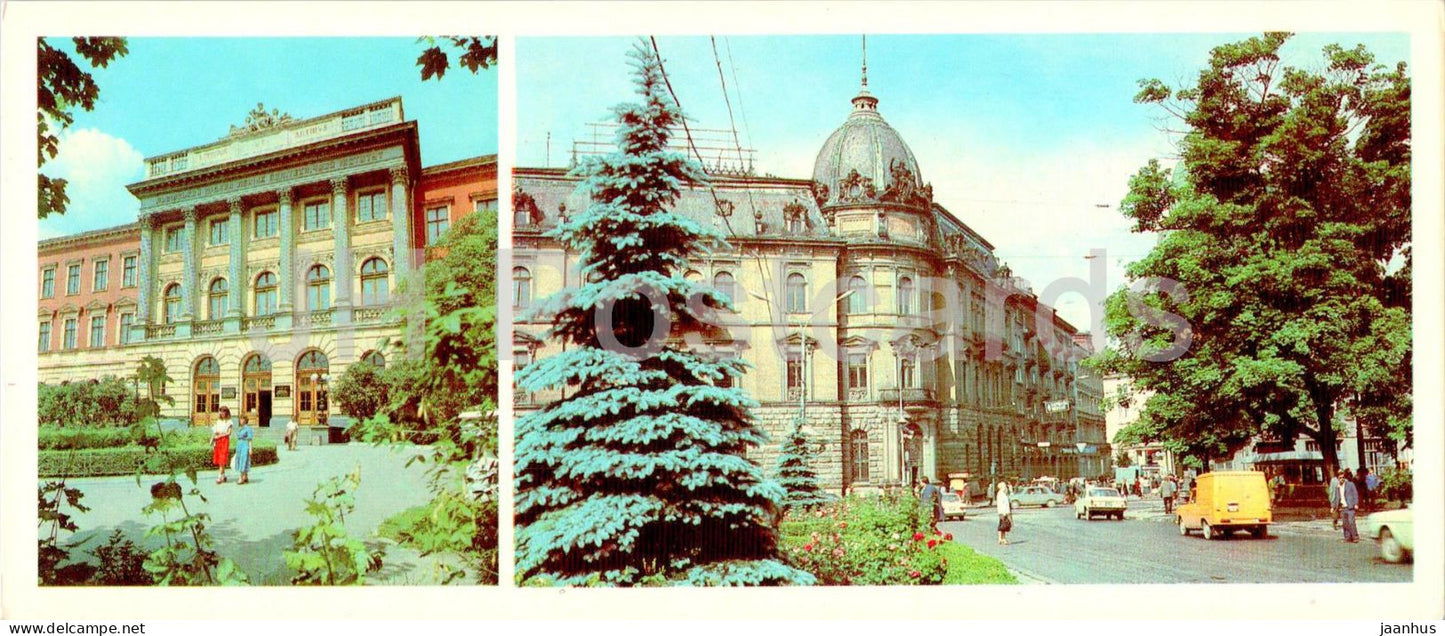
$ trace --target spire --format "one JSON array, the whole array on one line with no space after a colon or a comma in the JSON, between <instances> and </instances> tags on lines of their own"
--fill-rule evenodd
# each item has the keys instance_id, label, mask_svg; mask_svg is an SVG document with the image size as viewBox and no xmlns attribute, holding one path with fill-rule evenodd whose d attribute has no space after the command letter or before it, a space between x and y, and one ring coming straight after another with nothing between
<instances>
[{"instance_id":1,"label":"spire","mask_svg":"<svg viewBox=\"0 0 1445 636\"><path fill-rule=\"evenodd\" d=\"M876 106L878 101L868 90L866 52L866 33L862 37L862 65L861 88L859 93L851 100L854 106L855 112L862 111L876 111Z\"/></svg>"},{"instance_id":2,"label":"spire","mask_svg":"<svg viewBox=\"0 0 1445 636\"><path fill-rule=\"evenodd\" d=\"M865 33L862 37L862 79L861 83L862 89L866 91L868 83L867 78L866 35Z\"/></svg>"}]
</instances>

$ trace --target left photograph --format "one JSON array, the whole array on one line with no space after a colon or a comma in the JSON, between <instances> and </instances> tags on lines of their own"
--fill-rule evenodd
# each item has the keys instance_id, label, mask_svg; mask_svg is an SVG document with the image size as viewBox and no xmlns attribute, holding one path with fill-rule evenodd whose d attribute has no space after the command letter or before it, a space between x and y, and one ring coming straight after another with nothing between
<instances>
[{"instance_id":1,"label":"left photograph","mask_svg":"<svg viewBox=\"0 0 1445 636\"><path fill-rule=\"evenodd\" d=\"M41 586L312 585L495 585L497 581L497 372L495 338L497 255L497 39L492 35L403 38L174 38L42 37L38 45L38 579Z\"/></svg>"}]
</instances>

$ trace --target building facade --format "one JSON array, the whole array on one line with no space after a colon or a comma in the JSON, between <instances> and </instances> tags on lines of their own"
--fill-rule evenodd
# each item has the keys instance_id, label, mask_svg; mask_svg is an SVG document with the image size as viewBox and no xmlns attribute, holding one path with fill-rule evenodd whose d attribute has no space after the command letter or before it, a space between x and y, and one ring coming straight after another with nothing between
<instances>
[{"instance_id":1,"label":"building facade","mask_svg":"<svg viewBox=\"0 0 1445 636\"><path fill-rule=\"evenodd\" d=\"M836 491L892 487L926 476L940 481L952 474L1068 477L1092 473L1108 453L1097 399L1103 394L1097 379L1080 373L1079 363L1090 351L1076 342L1077 330L1044 305L993 253L994 246L936 201L904 139L883 118L865 85L845 122L824 142L810 179L759 177L746 170L711 170L712 184L685 189L674 211L726 233L729 246L700 258L680 274L730 295L737 310L725 313L712 333L689 346L747 361L751 366L740 387L762 404L754 416L776 442L801 417L825 485ZM512 304L519 317L538 299L579 283L577 257L545 234L568 214L590 205L589 193L563 169L519 168L514 172ZM559 344L545 340L546 322L517 323L513 346L518 368L558 350ZM526 411L566 396L555 390L542 394L516 394L516 408ZM774 466L779 448L775 442L757 449L753 458L766 467Z\"/></svg>"},{"instance_id":2,"label":"building facade","mask_svg":"<svg viewBox=\"0 0 1445 636\"><path fill-rule=\"evenodd\" d=\"M143 356L160 357L173 381L166 391L175 403L162 406L162 416L202 426L211 422L222 405L262 428L281 428L291 421L319 429L344 423L327 397L327 384L358 360L384 365L386 357L400 352L396 344L408 319L395 308L409 304L394 296L402 282L418 277L429 246L461 215L496 204L496 157L484 157L427 168L421 166L416 122L405 119L399 97L301 121L259 109L220 141L145 159L146 179L127 187L141 203L137 224L41 242L41 382L91 377L131 375ZM75 262L96 281L84 293L46 298L69 281ZM80 330L90 347L67 347L71 317L107 325L102 338L87 324ZM102 280L101 267L110 271L113 287L94 287ZM47 320L52 344L45 348Z\"/></svg>"}]
</instances>

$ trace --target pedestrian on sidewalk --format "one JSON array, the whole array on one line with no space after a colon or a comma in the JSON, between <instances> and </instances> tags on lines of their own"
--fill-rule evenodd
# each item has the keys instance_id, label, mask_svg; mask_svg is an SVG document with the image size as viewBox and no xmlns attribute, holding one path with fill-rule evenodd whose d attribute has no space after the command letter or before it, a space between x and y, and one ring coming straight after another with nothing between
<instances>
[{"instance_id":1,"label":"pedestrian on sidewalk","mask_svg":"<svg viewBox=\"0 0 1445 636\"><path fill-rule=\"evenodd\" d=\"M288 451L293 451L297 450L297 446L299 434L299 424L295 419L291 419L286 425L285 434L285 441Z\"/></svg>"},{"instance_id":2,"label":"pedestrian on sidewalk","mask_svg":"<svg viewBox=\"0 0 1445 636\"><path fill-rule=\"evenodd\" d=\"M998 524L998 545L1009 545L1006 535L1012 529L1010 494L1011 490L1006 481L1000 481L995 490L995 504L999 519Z\"/></svg>"},{"instance_id":3,"label":"pedestrian on sidewalk","mask_svg":"<svg viewBox=\"0 0 1445 636\"><path fill-rule=\"evenodd\" d=\"M235 469L240 475L237 484L241 485L249 483L249 469L251 465L251 448L254 432L248 421L243 419L241 427L237 433L237 440L235 456ZM222 416L229 416L229 410L225 407L221 407Z\"/></svg>"},{"instance_id":4,"label":"pedestrian on sidewalk","mask_svg":"<svg viewBox=\"0 0 1445 636\"><path fill-rule=\"evenodd\" d=\"M221 484L227 482L226 469L230 462L230 438L233 426L230 413L228 408L222 407L220 411L220 419L212 426L213 464L220 470L216 483Z\"/></svg>"},{"instance_id":5,"label":"pedestrian on sidewalk","mask_svg":"<svg viewBox=\"0 0 1445 636\"><path fill-rule=\"evenodd\" d=\"M1350 472L1347 468L1342 474L1342 482L1340 497L1344 530L1344 541L1351 543L1359 543L1359 536L1356 525L1356 514L1359 503L1359 492Z\"/></svg>"},{"instance_id":6,"label":"pedestrian on sidewalk","mask_svg":"<svg viewBox=\"0 0 1445 636\"><path fill-rule=\"evenodd\" d=\"M1169 475L1160 483L1160 496L1163 501L1164 509L1166 515L1172 514L1176 487L1173 475Z\"/></svg>"},{"instance_id":7,"label":"pedestrian on sidewalk","mask_svg":"<svg viewBox=\"0 0 1445 636\"><path fill-rule=\"evenodd\" d=\"M935 525L942 519L941 508L941 490L932 484L929 477L925 476L921 478L922 487L919 496L921 505L929 510L932 521Z\"/></svg>"},{"instance_id":8,"label":"pedestrian on sidewalk","mask_svg":"<svg viewBox=\"0 0 1445 636\"><path fill-rule=\"evenodd\" d=\"M1331 511L1332 528L1338 530L1340 526L1341 512L1340 500L1342 481L1341 474L1338 473L1330 479L1327 489L1328 499Z\"/></svg>"}]
</instances>

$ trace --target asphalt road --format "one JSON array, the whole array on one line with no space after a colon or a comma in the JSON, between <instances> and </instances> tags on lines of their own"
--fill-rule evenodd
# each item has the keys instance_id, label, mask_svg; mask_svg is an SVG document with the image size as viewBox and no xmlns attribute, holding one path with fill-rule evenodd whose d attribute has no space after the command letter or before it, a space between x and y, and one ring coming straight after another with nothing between
<instances>
[{"instance_id":1,"label":"asphalt road","mask_svg":"<svg viewBox=\"0 0 1445 636\"><path fill-rule=\"evenodd\" d=\"M1411 564L1387 564L1379 558L1377 546L1367 538L1356 544L1343 543L1342 534L1285 523L1272 527L1270 537L1260 540L1239 532L1224 540L1205 541L1195 532L1188 537L1180 536L1176 527L1162 518L1162 506L1157 502L1129 500L1130 510L1157 508L1156 519L1131 517L1123 520L1076 520L1072 506L1016 509L1008 546L997 545L997 517L991 508L971 508L967 520L941 523L940 528L979 552L998 558L1026 579L1064 584L1410 582L1414 574Z\"/></svg>"}]
</instances>

